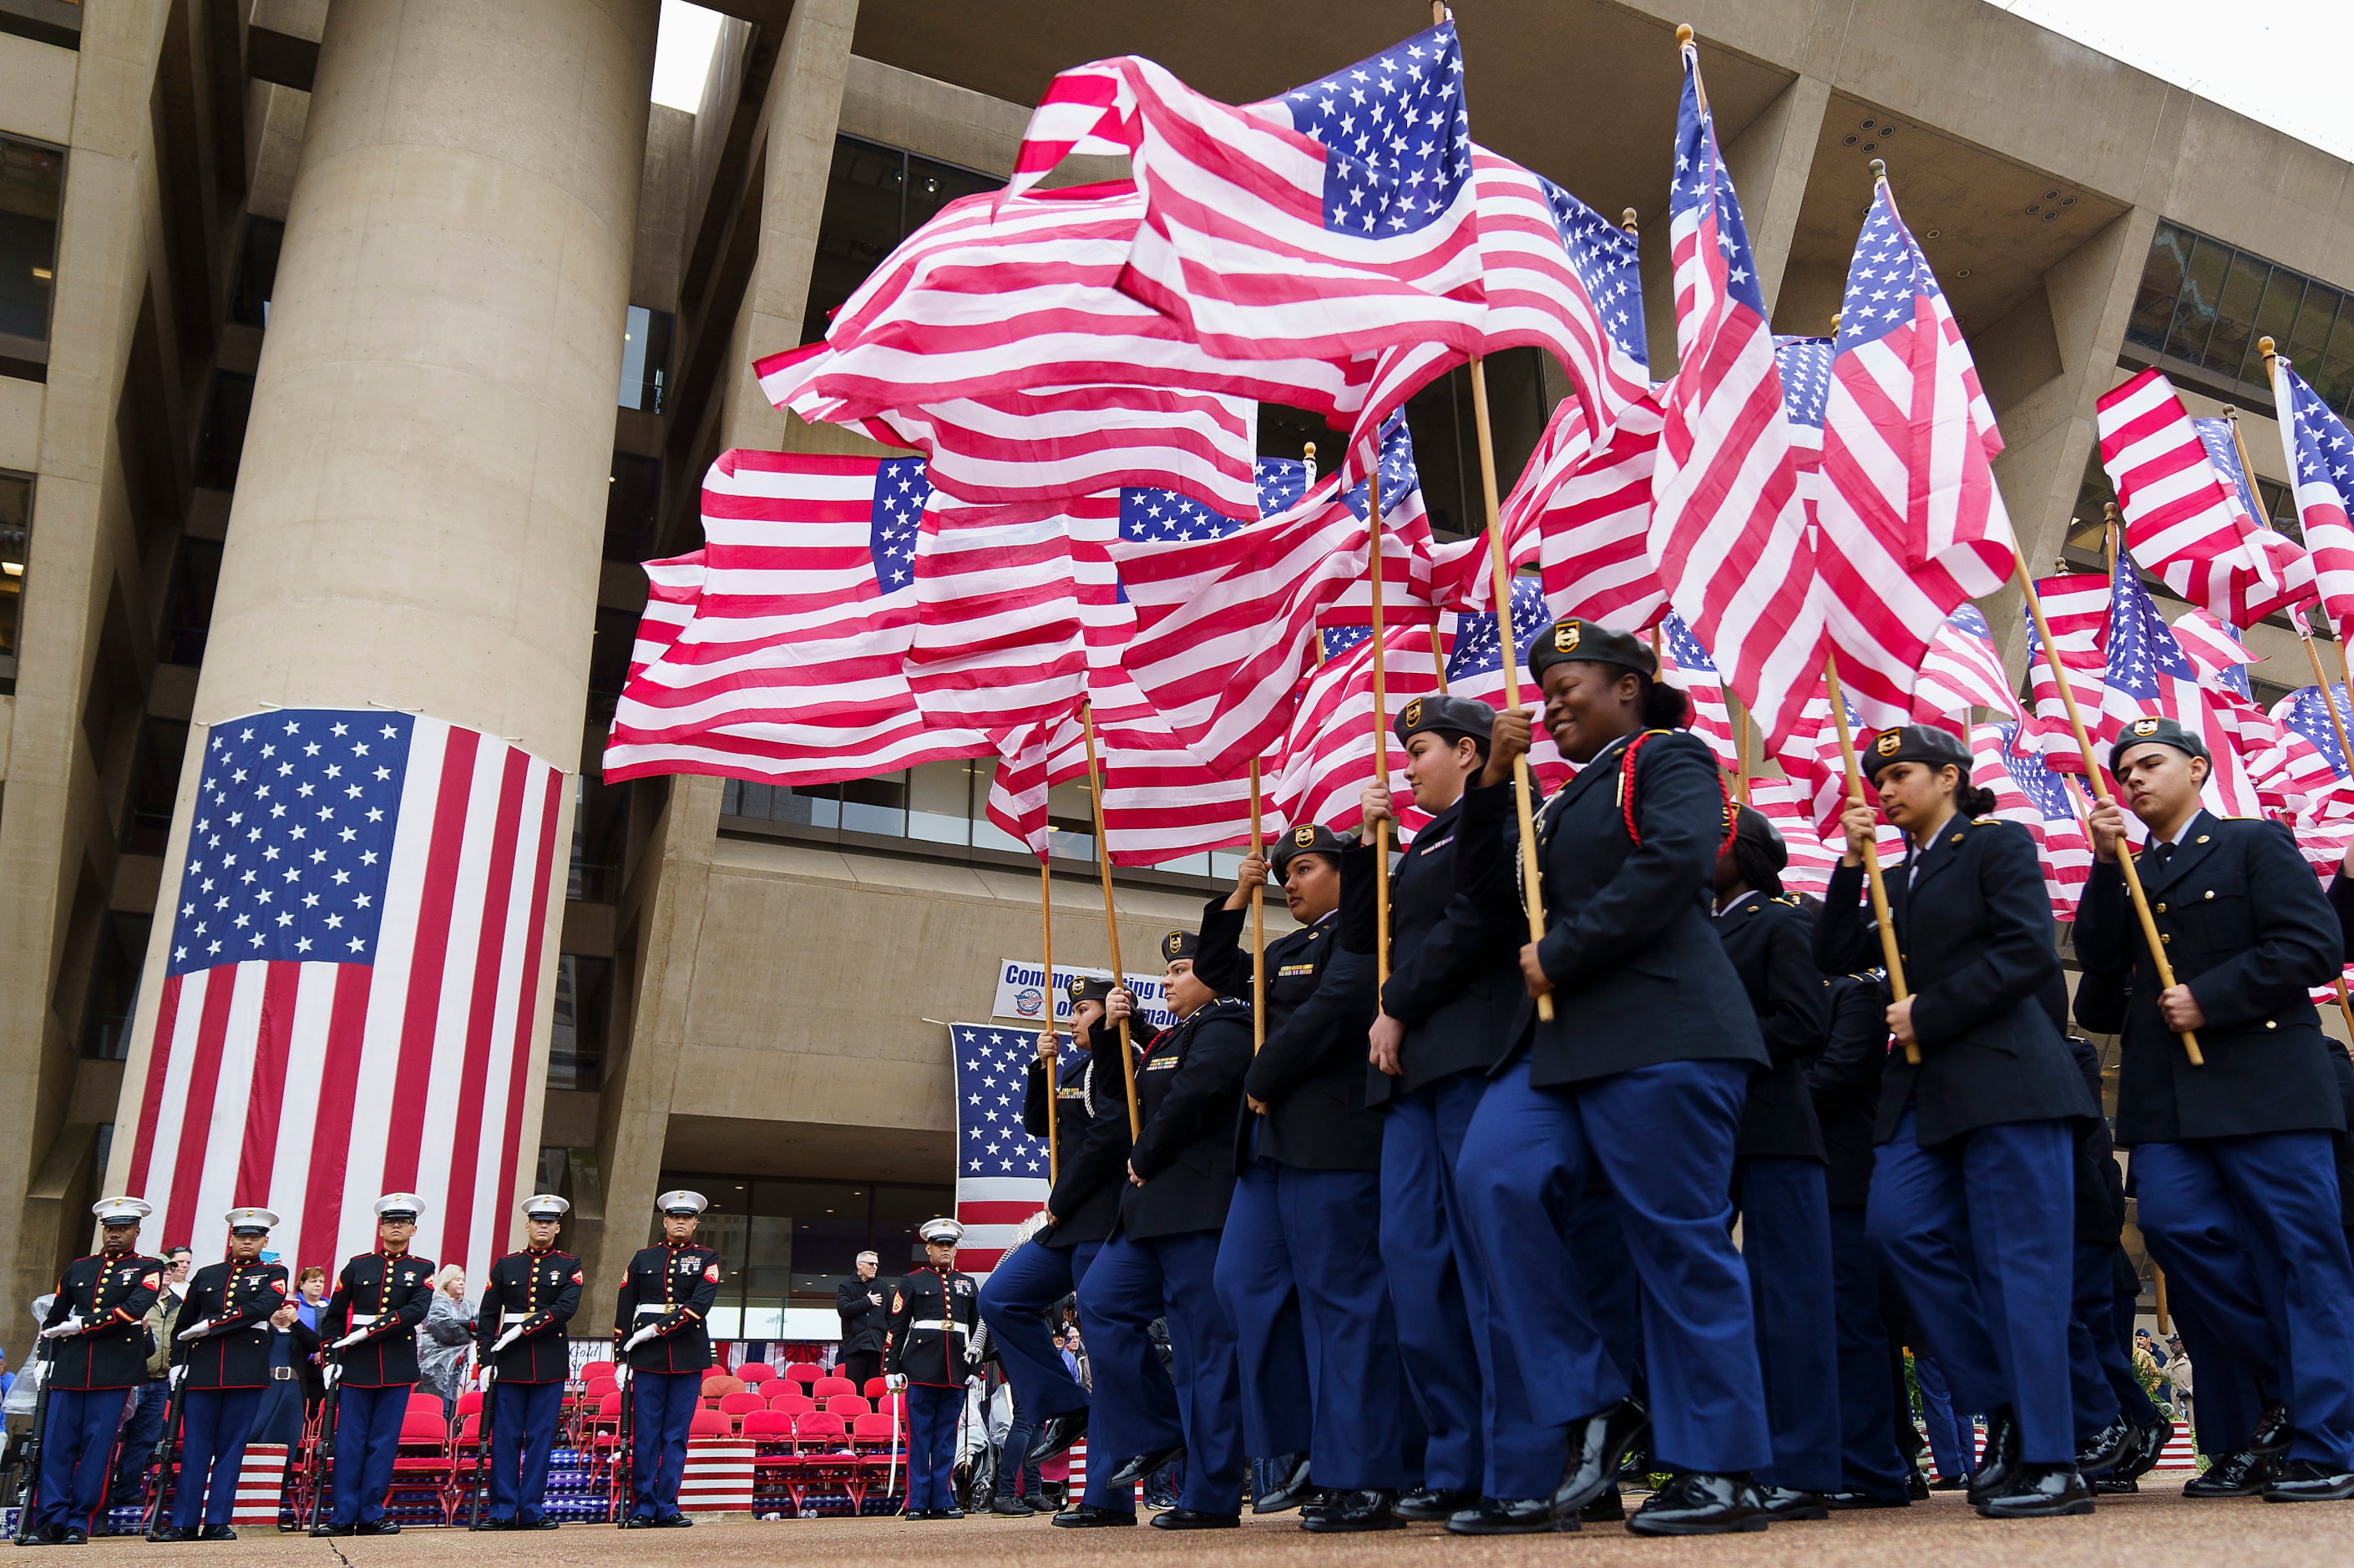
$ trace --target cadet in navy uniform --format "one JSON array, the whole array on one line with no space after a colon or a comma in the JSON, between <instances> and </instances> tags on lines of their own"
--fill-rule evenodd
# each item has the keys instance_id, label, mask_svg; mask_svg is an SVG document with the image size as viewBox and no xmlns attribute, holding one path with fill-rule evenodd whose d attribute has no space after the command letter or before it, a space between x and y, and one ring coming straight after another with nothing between
<instances>
[{"instance_id":1,"label":"cadet in navy uniform","mask_svg":"<svg viewBox=\"0 0 2354 1568\"><path fill-rule=\"evenodd\" d=\"M194 1272L178 1316L169 1359L182 1395L180 1469L170 1521L150 1536L154 1541L234 1541L231 1522L244 1450L270 1378L271 1318L291 1298L290 1274L281 1263L262 1261L261 1253L278 1216L267 1209L245 1206L227 1213L228 1258Z\"/></svg>"},{"instance_id":2,"label":"cadet in navy uniform","mask_svg":"<svg viewBox=\"0 0 2354 1568\"><path fill-rule=\"evenodd\" d=\"M142 1221L154 1210L137 1198L115 1197L92 1205L102 1232L101 1255L79 1258L66 1267L44 1319L37 1354L48 1357L40 1376L49 1391L40 1462L38 1543L82 1543L103 1498L127 1392L144 1383L151 1341L143 1320L161 1290L163 1263L134 1251Z\"/></svg>"},{"instance_id":3,"label":"cadet in navy uniform","mask_svg":"<svg viewBox=\"0 0 2354 1568\"><path fill-rule=\"evenodd\" d=\"M1216 1286L1239 1335L1245 1436L1253 1454L1279 1456L1278 1489L1253 1507L1267 1513L1300 1501L1312 1475L1320 1497L1302 1512L1304 1529L1338 1533L1404 1527L1392 1510L1405 1478L1400 1425L1403 1397L1395 1321L1378 1246L1381 1118L1365 1106L1365 1036L1376 1006L1371 885L1349 887L1345 896L1363 913L1343 928L1343 856L1352 845L1319 824L1298 825L1274 849L1273 868L1298 928L1266 948L1267 1015L1264 1041L1250 1065L1235 1144L1238 1183L1217 1259ZM1252 885L1264 880L1264 863L1246 856L1233 895L1205 910L1196 973L1219 993L1248 994L1253 965L1242 944Z\"/></svg>"},{"instance_id":4,"label":"cadet in navy uniform","mask_svg":"<svg viewBox=\"0 0 2354 1568\"><path fill-rule=\"evenodd\" d=\"M1654 1467L1676 1473L1628 1522L1639 1534L1762 1531L1769 1520L1752 1474L1773 1462L1748 1281L1730 1235L1734 1151L1751 1075L1769 1064L1755 1016L1709 919L1713 867L1729 837L1731 800L1706 744L1684 731L1691 710L1682 692L1656 682L1657 656L1639 639L1570 618L1540 630L1528 655L1553 739L1580 772L1547 803L1537 829L1545 937L1528 943L1519 853L1503 830L1514 815L1511 766L1530 742L1527 711L1497 715L1489 765L1466 800L1462 830L1474 895L1490 928L1517 936L1523 997L1458 1164L1458 1178L1484 1255L1514 1287L1494 1292L1500 1330L1516 1344L1538 1417L1568 1425L1568 1454L1551 1499L1560 1526L1614 1488L1623 1457L1649 1431ZM1628 1373L1611 1358L1559 1220L1597 1164L1607 1178L1642 1291L1643 1351L1653 1417L1628 1397ZM1555 1017L1540 1020L1533 999L1550 994Z\"/></svg>"},{"instance_id":5,"label":"cadet in navy uniform","mask_svg":"<svg viewBox=\"0 0 2354 1568\"><path fill-rule=\"evenodd\" d=\"M1116 1021L1128 1015L1132 998L1109 980L1074 976L1066 984L1073 1035L1085 1054L1061 1065L1059 1041L1050 1027L1039 1036L1038 1054L1027 1071L1023 1127L1032 1137L1046 1137L1049 1084L1055 1097L1055 1179L1045 1206L1046 1225L1006 1255L981 1288L978 1308L1013 1388L1016 1406L1031 1419L1037 1432L1028 1456L1007 1456L1004 1464L1037 1463L1066 1450L1088 1430L1088 1397L1052 1344L1043 1316L1083 1281L1117 1218L1129 1143L1125 1076ZM1134 1489L1109 1487L1110 1466L1090 1473L1084 1504L1057 1516L1055 1522L1134 1524ZM1166 1429L1175 1426L1173 1400L1162 1413Z\"/></svg>"},{"instance_id":6,"label":"cadet in navy uniform","mask_svg":"<svg viewBox=\"0 0 2354 1568\"><path fill-rule=\"evenodd\" d=\"M885 1377L891 1388L907 1392L908 1445L908 1520L952 1520L965 1517L955 1502L953 1487L954 1439L969 1379L979 1370L970 1348L979 1321L977 1280L955 1268L955 1256L964 1226L951 1218L934 1218L918 1228L928 1263L902 1278L892 1298Z\"/></svg>"},{"instance_id":7,"label":"cadet in navy uniform","mask_svg":"<svg viewBox=\"0 0 2354 1568\"><path fill-rule=\"evenodd\" d=\"M1768 1513L1776 1519L1827 1518L1829 1496L1842 1490L1837 1319L1823 1142L1805 1073L1827 1043L1828 997L1824 977L1812 961L1810 917L1780 885L1788 848L1763 813L1740 806L1734 841L1718 858L1714 876L1715 929L1751 1002L1773 1066L1751 1082L1735 1146L1734 1196L1742 1216L1744 1265L1750 1278L1773 1445L1773 1465L1759 1476Z\"/></svg>"},{"instance_id":8,"label":"cadet in navy uniform","mask_svg":"<svg viewBox=\"0 0 2354 1568\"><path fill-rule=\"evenodd\" d=\"M687 1441L704 1373L714 1362L706 1322L718 1291L720 1274L717 1252L693 1240L706 1198L681 1189L660 1195L663 1241L634 1253L617 1298L614 1339L631 1384L632 1507L624 1528L685 1528L693 1523L678 1507Z\"/></svg>"},{"instance_id":9,"label":"cadet in navy uniform","mask_svg":"<svg viewBox=\"0 0 2354 1568\"><path fill-rule=\"evenodd\" d=\"M1380 1237L1407 1381L1427 1433L1422 1487L1400 1499L1395 1511L1411 1520L1445 1520L1455 1533L1522 1533L1553 1529L1547 1496L1557 1478L1567 1432L1537 1425L1512 1344L1491 1311L1490 1281L1505 1274L1483 1265L1462 1203L1455 1168L1495 1057L1522 997L1513 934L1496 930L1464 895L1460 834L1465 784L1485 762L1494 709L1473 699L1437 694L1409 704L1397 719L1415 805L1430 816L1403 856L1391 885L1390 971L1371 1032L1366 1100L1383 1113ZM1379 874L1373 849L1376 824L1392 813L1386 781L1375 780L1363 790L1363 835L1343 869L1349 884L1370 885Z\"/></svg>"},{"instance_id":10,"label":"cadet in navy uniform","mask_svg":"<svg viewBox=\"0 0 2354 1568\"><path fill-rule=\"evenodd\" d=\"M2148 829L2150 845L2137 863L2177 984L2160 988L2117 863L2124 818L2114 803L2097 808L2092 821L2096 863L2081 901L2075 940L2088 969L2134 972L2126 1018L2115 1136L2130 1149L2140 1225L2153 1257L2196 1298L2200 1315L2276 1385L2294 1435L2266 1499L2287 1501L2354 1498L2354 1267L2340 1221L2333 1139L2347 1129L2344 1105L2309 991L2338 974L2344 949L2340 927L2285 828L2269 821L2218 819L2200 809L2198 791L2211 767L2203 743L2170 720L2144 718L2126 726L2108 759L2127 803ZM2191 1066L2179 1030L2195 1030L2206 1065Z\"/></svg>"},{"instance_id":11,"label":"cadet in navy uniform","mask_svg":"<svg viewBox=\"0 0 2354 1568\"><path fill-rule=\"evenodd\" d=\"M391 1193L376 1200L378 1247L346 1262L335 1289L319 1313L319 1332L334 1372L338 1391L332 1517L313 1528L313 1536L395 1534L400 1527L383 1511L408 1400L419 1375L415 1331L429 1312L436 1265L408 1250L425 1201L415 1193Z\"/></svg>"},{"instance_id":12,"label":"cadet in navy uniform","mask_svg":"<svg viewBox=\"0 0 2354 1568\"><path fill-rule=\"evenodd\" d=\"M1109 1482L1116 1487L1150 1473L1182 1453L1188 1459L1179 1505L1156 1515L1151 1523L1165 1530L1237 1526L1243 1475L1235 1330L1214 1290L1214 1268L1235 1179L1233 1141L1252 1040L1249 1009L1218 995L1193 970L1198 938L1175 930L1162 939L1167 1001L1180 1022L1154 1036L1136 1074L1141 1128L1128 1160L1128 1181L1115 1230L1076 1292L1095 1378L1090 1464L1117 1465ZM1174 1444L1152 1416L1158 1389L1173 1382L1182 1436ZM1165 1372L1148 1332L1154 1318L1165 1317L1172 1362Z\"/></svg>"},{"instance_id":13,"label":"cadet in navy uniform","mask_svg":"<svg viewBox=\"0 0 2354 1568\"><path fill-rule=\"evenodd\" d=\"M523 1202L527 1246L493 1263L476 1314L478 1362L494 1369L488 1410L491 1442L490 1514L486 1529L556 1529L543 1510L546 1478L570 1367L566 1329L578 1307L584 1279L578 1258L553 1245L569 1202L557 1194L537 1194Z\"/></svg>"},{"instance_id":14,"label":"cadet in navy uniform","mask_svg":"<svg viewBox=\"0 0 2354 1568\"><path fill-rule=\"evenodd\" d=\"M2031 838L2020 826L1983 817L1993 798L1970 785L1971 755L1962 740L1933 726L1910 726L1870 738L1862 759L1888 820L1908 835L1906 863L1887 876L1888 895L1912 995L1886 1010L1899 1049L1888 1057L1874 1135L1879 1142L1866 1221L1952 1387L1956 1408L1988 1415L1987 1455L1969 1496L1988 1518L2089 1512L2094 1496L2077 1470L2067 1351L2073 1266L2073 1119L2099 1114L2062 1036L2066 1001L2045 887ZM1850 806L1841 819L1849 845L1829 884L1814 945L1819 966L1829 971L1864 967L1882 951L1864 897L1863 855L1876 853L1877 821L1870 806ZM1908 1065L1901 1047L1917 1044L1921 1065Z\"/></svg>"}]
</instances>

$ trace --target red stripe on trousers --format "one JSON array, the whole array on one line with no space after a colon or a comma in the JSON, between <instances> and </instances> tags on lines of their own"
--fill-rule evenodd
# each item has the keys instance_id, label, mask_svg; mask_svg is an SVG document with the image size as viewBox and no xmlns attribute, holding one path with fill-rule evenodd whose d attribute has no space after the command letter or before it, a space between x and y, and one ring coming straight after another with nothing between
<instances>
[{"instance_id":1,"label":"red stripe on trousers","mask_svg":"<svg viewBox=\"0 0 2354 1568\"><path fill-rule=\"evenodd\" d=\"M420 1159L425 1106L430 1090L438 1021L458 871L480 735L453 726L448 731L440 777L432 805L432 824L419 900L394 1081L382 1181L384 1192L408 1191L415 1186Z\"/></svg>"}]
</instances>

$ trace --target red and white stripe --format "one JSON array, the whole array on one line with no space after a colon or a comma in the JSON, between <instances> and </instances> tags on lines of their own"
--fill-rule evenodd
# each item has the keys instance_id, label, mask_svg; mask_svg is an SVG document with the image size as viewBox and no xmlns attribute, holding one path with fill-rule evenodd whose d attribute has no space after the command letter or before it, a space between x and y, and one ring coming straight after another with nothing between
<instances>
[{"instance_id":1,"label":"red and white stripe","mask_svg":"<svg viewBox=\"0 0 2354 1568\"><path fill-rule=\"evenodd\" d=\"M2349 521L2354 497L2339 482L2347 452L2354 444L2342 420L2311 392L2285 357L2273 360L2273 387L2288 472L2292 477L2303 542L2310 556L2324 612L2342 640L2354 630L2354 521Z\"/></svg>"},{"instance_id":2,"label":"red and white stripe","mask_svg":"<svg viewBox=\"0 0 2354 1568\"><path fill-rule=\"evenodd\" d=\"M647 600L631 657L628 677L632 680L670 649L693 618L706 578L704 552L699 549L687 555L643 563L650 582Z\"/></svg>"},{"instance_id":3,"label":"red and white stripe","mask_svg":"<svg viewBox=\"0 0 2354 1568\"><path fill-rule=\"evenodd\" d=\"M2051 818L2023 789L2018 777L2030 768L2049 776L2063 792L2074 789L2061 775L2052 774L2039 756L2018 754L2008 742L2005 725L1989 723L1974 726L1968 736L1973 751L1972 783L1995 794L1994 816L2024 825L2034 838L2053 918L2073 921L2082 888L2089 877L2093 858L2089 837L2073 793L2067 814Z\"/></svg>"},{"instance_id":4,"label":"red and white stripe","mask_svg":"<svg viewBox=\"0 0 2354 1568\"><path fill-rule=\"evenodd\" d=\"M1940 626L1925 654L1911 698L1911 722L1934 725L1957 736L1967 736L1973 708L1986 708L2001 716L2023 722L2024 715L1982 615L1971 605L1956 609Z\"/></svg>"},{"instance_id":5,"label":"red and white stripe","mask_svg":"<svg viewBox=\"0 0 2354 1568\"><path fill-rule=\"evenodd\" d=\"M961 508L935 497L925 514L916 556L917 621L906 662L907 678L925 722L934 726L964 727L993 735L1073 711L1085 688L1088 659L1074 569L1071 519L1079 514L1117 528L1117 494L1034 504Z\"/></svg>"},{"instance_id":6,"label":"red and white stripe","mask_svg":"<svg viewBox=\"0 0 2354 1568\"><path fill-rule=\"evenodd\" d=\"M2105 702L2105 646L2110 610L2110 579L2105 573L2082 573L2038 579L2036 586L2062 667L2066 673L2077 709L2090 734L2097 731ZM2033 712L2029 727L2035 751L2055 768L2082 774L2086 769L2045 650L2032 650L2029 667Z\"/></svg>"},{"instance_id":7,"label":"red and white stripe","mask_svg":"<svg viewBox=\"0 0 2354 1568\"><path fill-rule=\"evenodd\" d=\"M1042 1177L959 1177L956 1185L956 1217L965 1228L958 1251L957 1268L983 1280L1021 1240L1022 1226L1044 1209L1051 1184ZM951 1033L951 1051L956 1048Z\"/></svg>"},{"instance_id":8,"label":"red and white stripe","mask_svg":"<svg viewBox=\"0 0 2354 1568\"><path fill-rule=\"evenodd\" d=\"M1272 790L1288 823L1316 822L1338 832L1352 831L1361 821L1360 792L1382 771L1376 758L1376 738L1384 742L1391 789L1401 802L1411 798L1403 774L1407 752L1393 733L1376 731L1373 709L1373 641L1369 638L1316 670L1308 679L1283 744L1281 772ZM1384 631L1384 680L1387 718L1392 726L1408 702L1440 690L1438 665L1428 627L1403 627ZM1405 842L1427 817L1409 807L1399 817L1400 838Z\"/></svg>"},{"instance_id":9,"label":"red and white stripe","mask_svg":"<svg viewBox=\"0 0 2354 1568\"><path fill-rule=\"evenodd\" d=\"M1638 630L1657 623L1668 609L1667 591L1651 556L1654 482L1664 420L1661 387L1627 408L1604 448L1579 452L1573 435L1554 433L1579 417L1558 409L1539 452L1561 470L1549 487L1527 493L1538 516L1542 578L1548 608L1555 617L1579 617L1618 630Z\"/></svg>"},{"instance_id":10,"label":"red and white stripe","mask_svg":"<svg viewBox=\"0 0 2354 1568\"><path fill-rule=\"evenodd\" d=\"M157 1206L155 1234L207 1257L222 1253L228 1207L265 1204L281 1213L280 1243L297 1261L330 1266L373 1246L376 1196L408 1190L426 1198L416 1248L479 1275L506 1247L514 1204L537 1153L521 1149L533 1044L542 1005L565 776L560 769L499 738L420 715L414 720L374 964L252 960L167 977L138 1077L128 1185Z\"/></svg>"}]
</instances>

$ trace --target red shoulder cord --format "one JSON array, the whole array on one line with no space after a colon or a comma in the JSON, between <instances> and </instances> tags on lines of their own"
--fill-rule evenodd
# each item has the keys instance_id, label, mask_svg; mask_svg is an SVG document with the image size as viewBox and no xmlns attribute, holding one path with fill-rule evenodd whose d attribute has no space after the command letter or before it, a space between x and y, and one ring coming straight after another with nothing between
<instances>
[{"instance_id":1,"label":"red shoulder cord","mask_svg":"<svg viewBox=\"0 0 2354 1568\"><path fill-rule=\"evenodd\" d=\"M1637 847L1640 847L1641 839L1636 818L1634 786L1638 751L1650 736L1673 733L1663 729L1646 730L1635 737L1622 755L1618 795L1623 820L1630 840ZM1733 847L1738 824L1737 810L1729 785L1721 768L1716 774L1724 807L1725 834L1718 851L1720 856Z\"/></svg>"}]
</instances>

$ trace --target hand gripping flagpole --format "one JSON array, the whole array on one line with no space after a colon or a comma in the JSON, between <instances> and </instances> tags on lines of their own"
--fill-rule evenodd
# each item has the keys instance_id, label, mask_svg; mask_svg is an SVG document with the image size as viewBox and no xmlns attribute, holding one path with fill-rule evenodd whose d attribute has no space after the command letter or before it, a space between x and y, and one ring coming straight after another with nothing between
<instances>
[{"instance_id":1,"label":"hand gripping flagpole","mask_svg":"<svg viewBox=\"0 0 2354 1568\"><path fill-rule=\"evenodd\" d=\"M1047 852L1042 851L1039 863L1042 910L1042 943L1044 961L1044 1024L1048 1038L1056 1040L1056 1049L1046 1064L1045 1089L1050 1193L1058 1178L1057 1107L1060 1072L1059 1041L1055 1033L1057 994L1052 954L1051 881Z\"/></svg>"},{"instance_id":2,"label":"hand gripping flagpole","mask_svg":"<svg viewBox=\"0 0 2354 1568\"><path fill-rule=\"evenodd\" d=\"M1079 706L1084 726L1089 788L1109 950L1115 987L1125 989L1126 973L1121 959L1104 809L1101 777L1097 763L1097 738L1090 701L1083 699ZM1141 1135L1129 1020L1123 1018L1118 1022L1131 1139Z\"/></svg>"},{"instance_id":3,"label":"hand gripping flagpole","mask_svg":"<svg viewBox=\"0 0 2354 1568\"><path fill-rule=\"evenodd\" d=\"M2094 795L2103 805L2112 801L2104 773L2094 753L2063 662L2054 643L2041 599L2022 556L2014 550L2014 574L2034 622L2035 630L2062 700ZM2175 978L2129 847L2121 841L2116 846L2118 863L2163 989L2174 987ZM2190 1062L2195 1066L2205 1065L2194 1031L2179 1031Z\"/></svg>"},{"instance_id":4,"label":"hand gripping flagpole","mask_svg":"<svg viewBox=\"0 0 2354 1568\"><path fill-rule=\"evenodd\" d=\"M1875 842L1862 856L1885 965L1894 1001L1904 1001L1909 994ZM1850 806L1868 806L1841 687L1837 675L1835 653L1827 649L1825 670L1827 698L1833 716L1849 787ZM1918 1065L1922 1060L1917 1041L1909 1041L1903 1045L1907 1065Z\"/></svg>"}]
</instances>

